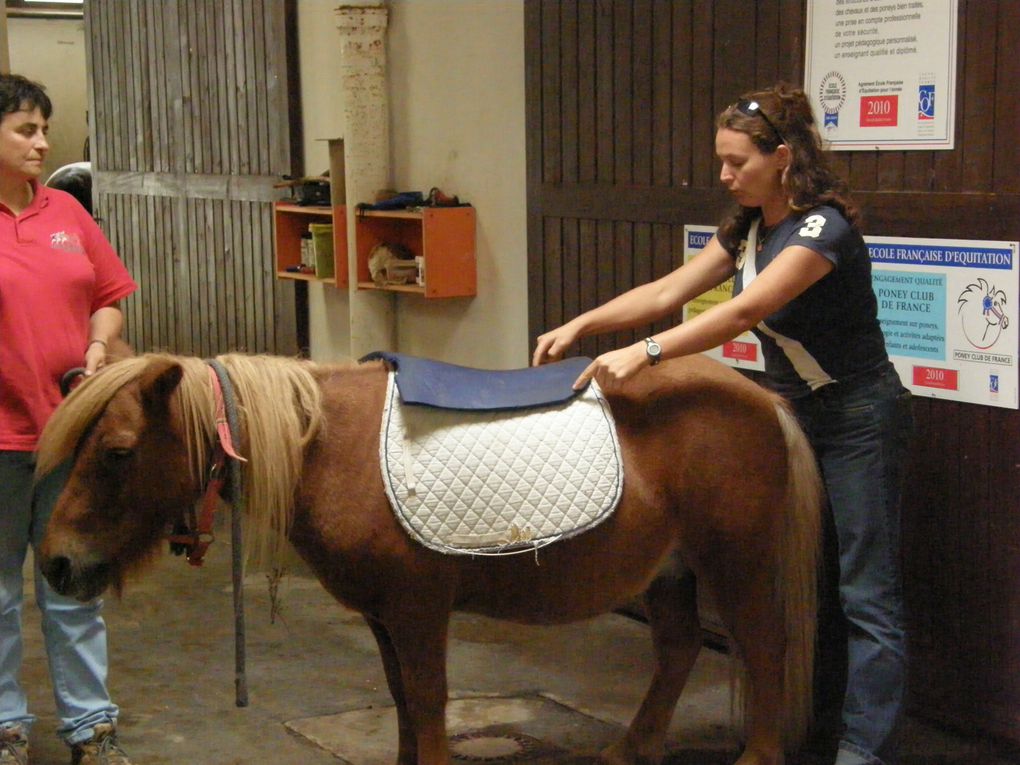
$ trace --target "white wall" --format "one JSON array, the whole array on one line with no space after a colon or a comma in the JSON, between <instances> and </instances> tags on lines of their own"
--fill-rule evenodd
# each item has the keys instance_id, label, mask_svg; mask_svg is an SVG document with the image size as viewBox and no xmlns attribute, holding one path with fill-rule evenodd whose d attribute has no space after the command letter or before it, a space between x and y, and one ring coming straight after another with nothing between
<instances>
[{"instance_id":1,"label":"white wall","mask_svg":"<svg viewBox=\"0 0 1020 765\"><path fill-rule=\"evenodd\" d=\"M426 192L434 185L474 205L477 215L478 295L470 299L428 300L418 296L399 295L397 301L399 351L483 368L513 368L527 365L530 343L527 333L527 300L523 1L519 0L394 0L390 5L388 52L393 187ZM339 69L339 34L335 27L334 0L298 0L306 171L317 173L329 164L325 144L314 140L343 135L343 103L336 77L329 74ZM347 354L347 297L335 289L313 285L310 290L312 357L321 360Z\"/></svg>"},{"instance_id":2,"label":"white wall","mask_svg":"<svg viewBox=\"0 0 1020 765\"><path fill-rule=\"evenodd\" d=\"M44 166L43 181L53 171L66 164L83 159L83 147L88 134L87 117L87 80L83 21L63 19L9 18L7 22L11 71L23 75L44 85L54 107L54 112L50 122L49 140L51 148Z\"/></svg>"},{"instance_id":3,"label":"white wall","mask_svg":"<svg viewBox=\"0 0 1020 765\"><path fill-rule=\"evenodd\" d=\"M317 175L329 167L327 139L342 137L344 132L344 104L342 90L339 85L340 57L340 37L336 25L335 9L339 4L338 0L298 0L298 39L304 145L303 158L306 175ZM326 361L350 356L348 302L347 294L333 287L314 284L309 285L309 318L311 341L311 357L318 361Z\"/></svg>"}]
</instances>

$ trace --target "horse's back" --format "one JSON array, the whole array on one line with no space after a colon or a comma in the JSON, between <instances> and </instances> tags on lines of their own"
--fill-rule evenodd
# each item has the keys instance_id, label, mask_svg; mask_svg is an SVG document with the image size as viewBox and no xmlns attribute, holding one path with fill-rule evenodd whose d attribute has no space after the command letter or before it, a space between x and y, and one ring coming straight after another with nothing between
<instances>
[{"instance_id":1,"label":"horse's back","mask_svg":"<svg viewBox=\"0 0 1020 765\"><path fill-rule=\"evenodd\" d=\"M607 395L622 439L649 441L668 439L663 445L676 456L704 452L706 448L723 448L725 452L737 454L775 446L784 451L782 432L775 408L784 405L780 398L738 372L707 357L698 355L667 361L634 378L620 392ZM765 440L758 443L748 442L751 435Z\"/></svg>"},{"instance_id":2,"label":"horse's back","mask_svg":"<svg viewBox=\"0 0 1020 765\"><path fill-rule=\"evenodd\" d=\"M676 413L683 414L682 406L708 405L758 407L768 412L779 398L736 370L706 356L698 354L670 360L651 368L633 378L617 393L609 395L615 405L634 406L638 408L652 406L656 411L674 404L682 408Z\"/></svg>"},{"instance_id":3,"label":"horse's back","mask_svg":"<svg viewBox=\"0 0 1020 765\"><path fill-rule=\"evenodd\" d=\"M788 487L788 449L776 408L784 405L779 397L729 367L704 356L691 356L662 363L635 378L618 394L608 396L617 424L625 465L625 486L643 502L666 503L679 520L681 541L688 555L700 557L728 539L759 534L771 536L771 525L777 521L775 509L784 505Z\"/></svg>"}]
</instances>

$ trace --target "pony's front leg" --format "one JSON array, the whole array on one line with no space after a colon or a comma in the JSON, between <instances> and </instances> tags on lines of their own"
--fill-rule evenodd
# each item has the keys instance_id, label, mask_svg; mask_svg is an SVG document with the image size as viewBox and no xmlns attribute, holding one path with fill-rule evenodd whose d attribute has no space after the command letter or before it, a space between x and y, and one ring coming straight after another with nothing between
<instances>
[{"instance_id":1,"label":"pony's front leg","mask_svg":"<svg viewBox=\"0 0 1020 765\"><path fill-rule=\"evenodd\" d=\"M651 629L655 654L655 669L652 681L640 709L630 725L625 738L605 750L601 756L602 761L616 765L630 765L634 763L659 763L664 755L666 734L678 700L701 646L701 634L696 601L696 580L692 573L681 574L670 572L655 579L644 596Z\"/></svg>"},{"instance_id":2,"label":"pony's front leg","mask_svg":"<svg viewBox=\"0 0 1020 765\"><path fill-rule=\"evenodd\" d=\"M372 631L379 649L389 690L394 701L398 725L398 750L397 765L417 765L417 741L413 724L408 711L399 661L390 636L384 625L378 621L366 615L365 619Z\"/></svg>"},{"instance_id":3,"label":"pony's front leg","mask_svg":"<svg viewBox=\"0 0 1020 765\"><path fill-rule=\"evenodd\" d=\"M414 731L417 765L448 765L450 757L445 718L445 709L447 701L446 653L450 609L435 601L434 608L401 614L397 620L387 620L386 626L399 666L409 728Z\"/></svg>"}]
</instances>

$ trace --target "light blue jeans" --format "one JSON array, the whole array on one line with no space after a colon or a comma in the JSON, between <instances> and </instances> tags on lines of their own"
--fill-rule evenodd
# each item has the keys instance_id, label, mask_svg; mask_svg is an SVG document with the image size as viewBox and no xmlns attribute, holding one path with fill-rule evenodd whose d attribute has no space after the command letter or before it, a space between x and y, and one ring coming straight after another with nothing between
<instances>
[{"instance_id":1,"label":"light blue jeans","mask_svg":"<svg viewBox=\"0 0 1020 765\"><path fill-rule=\"evenodd\" d=\"M36 718L28 713L26 696L18 681L22 655L21 614L24 597L23 568L29 543L37 550L42 541L46 524L67 477L67 468L55 472L33 487L34 454L26 452L0 451L0 726L21 725L28 729ZM42 626L57 712L61 723L58 733L69 745L91 739L95 724L115 722L119 710L110 700L106 685L108 663L105 624L101 616L102 600L84 603L54 593L35 564L35 597L42 616Z\"/></svg>"},{"instance_id":2,"label":"light blue jeans","mask_svg":"<svg viewBox=\"0 0 1020 765\"><path fill-rule=\"evenodd\" d=\"M836 765L891 765L895 756L896 740L905 694L907 656L900 559L900 497L904 460L912 429L910 395L902 386L892 365L855 383L828 385L807 398L792 402L815 450L826 487L838 551L838 602L844 621L840 628L827 630L824 603L820 616L820 659L834 651L843 653L835 667L846 668L845 693L842 698L842 731ZM826 636L840 635L838 646L826 645Z\"/></svg>"}]
</instances>

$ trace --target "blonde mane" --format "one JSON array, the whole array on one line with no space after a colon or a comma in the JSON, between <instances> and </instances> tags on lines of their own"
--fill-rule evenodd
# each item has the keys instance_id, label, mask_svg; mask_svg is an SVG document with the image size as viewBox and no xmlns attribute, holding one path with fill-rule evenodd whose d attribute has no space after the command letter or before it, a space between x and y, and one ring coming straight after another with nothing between
<instances>
[{"instance_id":1,"label":"blonde mane","mask_svg":"<svg viewBox=\"0 0 1020 765\"><path fill-rule=\"evenodd\" d=\"M321 392L310 362L281 357L228 354L216 358L226 367L234 389L240 433L236 447L247 460L242 469L247 520L246 530L246 558L259 567L271 567L283 559L293 513L295 489L302 471L305 448L322 427ZM153 362L170 361L179 364L185 373L174 395L179 408L182 430L187 446L192 480L199 484L207 473L211 450L215 443L215 403L207 364L201 359L160 354L148 354L116 362L83 383L60 405L44 429L38 448L37 475L44 475L72 456L81 438L119 390L139 378Z\"/></svg>"}]
</instances>

